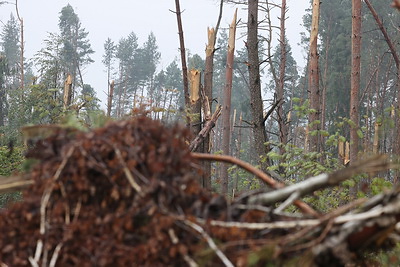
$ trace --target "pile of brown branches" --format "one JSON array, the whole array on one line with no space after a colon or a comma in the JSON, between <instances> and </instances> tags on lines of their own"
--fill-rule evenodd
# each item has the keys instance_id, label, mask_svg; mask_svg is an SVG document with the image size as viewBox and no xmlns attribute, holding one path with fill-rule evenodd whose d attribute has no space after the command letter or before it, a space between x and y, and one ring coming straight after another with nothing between
<instances>
[{"instance_id":1,"label":"pile of brown branches","mask_svg":"<svg viewBox=\"0 0 400 267\"><path fill-rule=\"evenodd\" d=\"M296 185L286 187L271 180L265 174L249 169L271 184L276 190L245 195L230 203L224 197L204 190L197 182L199 176L198 154L191 154L187 146L188 132L178 126L167 127L144 116L139 116L131 120L111 123L107 126L88 133L78 132L60 128L54 135L37 143L27 156L39 161L23 179L28 187L23 192L23 200L2 211L0 217L0 265L5 266L195 266L239 266L293 263L307 265L345 264L357 261L363 248L383 245L394 236L396 225L400 218L400 201L397 189L367 200L358 200L327 214L320 214L301 201L301 197L317 189L336 184L361 171L377 171L388 168L389 164L385 158L378 157L331 175L322 175ZM294 203L303 213L285 213L284 208Z\"/></svg>"}]
</instances>

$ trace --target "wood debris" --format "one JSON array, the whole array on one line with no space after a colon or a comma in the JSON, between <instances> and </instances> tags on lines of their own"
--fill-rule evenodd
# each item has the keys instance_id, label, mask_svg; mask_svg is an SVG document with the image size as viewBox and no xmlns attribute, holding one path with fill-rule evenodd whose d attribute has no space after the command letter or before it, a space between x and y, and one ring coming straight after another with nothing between
<instances>
[{"instance_id":1,"label":"wood debris","mask_svg":"<svg viewBox=\"0 0 400 267\"><path fill-rule=\"evenodd\" d=\"M27 175L29 187L23 190L23 201L16 203L0 212L0 265L6 266L246 266L285 265L289 263L304 266L337 266L362 262L362 253L365 249L385 246L391 243L400 219L400 198L399 187L370 199L357 200L329 213L317 215L288 213L278 207L280 203L299 201L302 196L314 190L313 184L305 182L300 191L293 186L283 198L272 197L273 192L260 192L244 195L231 202L202 188L197 182L200 175L199 154L191 154L186 142L190 137L188 131L178 126L165 126L144 116L139 116L127 121L112 122L105 127L89 132L72 132L61 128L56 134L38 142L26 155L41 161ZM341 181L364 169L375 171L391 167L386 158L379 157L365 165L328 175L325 183L319 184L318 188L330 186L332 181ZM276 192L286 189L279 186ZM258 198L264 201L254 201Z\"/></svg>"}]
</instances>

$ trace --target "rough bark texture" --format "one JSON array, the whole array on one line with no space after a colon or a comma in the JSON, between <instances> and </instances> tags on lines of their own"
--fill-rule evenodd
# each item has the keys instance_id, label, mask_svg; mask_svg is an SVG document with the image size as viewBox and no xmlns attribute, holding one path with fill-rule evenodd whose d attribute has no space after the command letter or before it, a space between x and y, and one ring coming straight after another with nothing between
<instances>
[{"instance_id":1,"label":"rough bark texture","mask_svg":"<svg viewBox=\"0 0 400 267\"><path fill-rule=\"evenodd\" d=\"M286 68L286 42L285 38L286 34L285 31L286 9L286 0L282 0L281 10L280 25L280 51L281 55L280 56L279 79L277 89L277 100L279 103L277 109L279 129L279 140L282 145L286 145L288 138L288 127L286 117L283 109L284 99L284 89L286 73L285 74ZM283 154L286 152L284 146L280 146L280 153Z\"/></svg>"},{"instance_id":2,"label":"rough bark texture","mask_svg":"<svg viewBox=\"0 0 400 267\"><path fill-rule=\"evenodd\" d=\"M361 0L352 0L352 41L351 82L350 107L350 118L354 124L350 130L350 165L357 159L359 140L358 134L357 132L359 128L359 100L360 80L361 58Z\"/></svg>"},{"instance_id":3,"label":"rough bark texture","mask_svg":"<svg viewBox=\"0 0 400 267\"><path fill-rule=\"evenodd\" d=\"M248 33L247 38L248 64L249 77L250 95L250 105L252 118L254 139L255 152L258 158L267 154L269 150L265 143L268 139L265 130L263 114L263 103L261 93L261 87L258 48L258 0L248 0ZM260 160L261 167L264 171L267 166L267 162L261 162Z\"/></svg>"},{"instance_id":4,"label":"rough bark texture","mask_svg":"<svg viewBox=\"0 0 400 267\"><path fill-rule=\"evenodd\" d=\"M235 43L236 25L237 11L236 9L233 20L230 26L229 33L228 47L226 69L226 80L224 94L224 102L222 114L223 114L223 135L222 146L223 154L228 155L230 154L230 144L231 124L230 120L231 106L231 101L232 81L233 71L234 57ZM221 167L222 192L225 196L228 192L228 166L224 163Z\"/></svg>"},{"instance_id":5,"label":"rough bark texture","mask_svg":"<svg viewBox=\"0 0 400 267\"><path fill-rule=\"evenodd\" d=\"M317 47L318 33L319 22L320 0L313 0L312 13L312 20L310 41L309 70L309 90L310 108L314 110L309 116L309 123L311 124L310 131L316 131L320 130L320 99L319 76L318 53ZM312 134L309 138L309 151L319 151L320 145L319 138L320 134Z\"/></svg>"}]
</instances>

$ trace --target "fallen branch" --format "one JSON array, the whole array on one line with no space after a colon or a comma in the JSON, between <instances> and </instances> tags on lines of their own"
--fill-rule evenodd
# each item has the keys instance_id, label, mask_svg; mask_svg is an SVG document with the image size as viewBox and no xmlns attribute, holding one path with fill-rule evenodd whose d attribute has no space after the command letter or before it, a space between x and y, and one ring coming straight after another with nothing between
<instances>
[{"instance_id":1,"label":"fallen branch","mask_svg":"<svg viewBox=\"0 0 400 267\"><path fill-rule=\"evenodd\" d=\"M230 163L238 166L246 170L262 180L266 183L271 187L275 189L284 187L285 185L275 180L270 176L248 163L234 157L226 155L218 155L201 153L197 153L191 152L191 156L199 160L213 160L217 161ZM305 213L311 215L315 217L319 217L319 214L307 204L299 200L296 200L292 203L295 205L301 210Z\"/></svg>"},{"instance_id":2,"label":"fallen branch","mask_svg":"<svg viewBox=\"0 0 400 267\"><path fill-rule=\"evenodd\" d=\"M331 174L324 173L314 177L308 178L307 180L270 192L258 194L249 198L249 204L258 204L269 205L286 199L295 193L300 197L304 196L317 190L323 188L334 186L350 178L354 175L362 173L375 172L386 170L394 166L388 161L387 156L382 155L378 155L365 160L361 161L347 168L335 172Z\"/></svg>"},{"instance_id":3,"label":"fallen branch","mask_svg":"<svg viewBox=\"0 0 400 267\"><path fill-rule=\"evenodd\" d=\"M211 130L215 125L217 120L221 114L222 112L222 108L219 104L211 117L211 119L207 121L205 125L195 138L196 139L192 140L189 146L189 150L191 151L195 151L198 147L204 140L207 136Z\"/></svg>"}]
</instances>

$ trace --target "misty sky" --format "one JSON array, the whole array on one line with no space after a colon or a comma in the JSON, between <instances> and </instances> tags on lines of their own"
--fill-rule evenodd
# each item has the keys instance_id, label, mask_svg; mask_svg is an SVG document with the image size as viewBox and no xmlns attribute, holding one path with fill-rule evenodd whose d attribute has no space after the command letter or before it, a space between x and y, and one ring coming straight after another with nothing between
<instances>
[{"instance_id":1,"label":"misty sky","mask_svg":"<svg viewBox=\"0 0 400 267\"><path fill-rule=\"evenodd\" d=\"M24 18L26 58L30 58L43 47L43 40L47 37L49 32L58 32L58 20L61 9L69 3L80 18L82 25L89 33L88 37L95 53L92 58L96 61L84 70L84 81L94 87L104 107L105 93L107 86L105 68L101 62L104 51L103 44L109 36L116 44L121 37L126 37L132 30L139 38L139 44L143 43L151 31L155 34L162 57L160 68L165 68L175 58L179 58L179 43L177 31L176 15L168 10L175 10L175 0L169 0L68 0L18 0L20 16ZM184 30L186 48L193 54L197 53L204 58L204 52L207 39L207 26L215 26L219 10L219 0L181 0L182 19ZM303 53L298 45L300 38L300 32L305 31L301 26L304 13L310 2L306 0L288 0L289 16L287 23L287 35L295 58L300 66L304 66ZM15 5L5 4L0 7L0 19L2 23L6 23L12 11L15 16ZM225 5L224 14L220 27L228 27L234 12L232 5ZM239 10L238 19L247 20L246 11ZM238 39L237 46L241 46L243 42L238 33ZM279 38L276 34L275 39Z\"/></svg>"}]
</instances>

